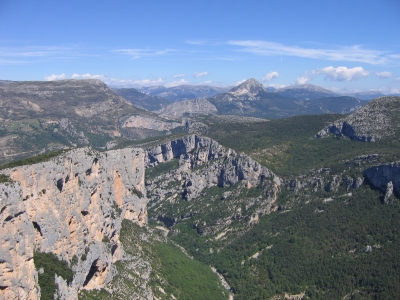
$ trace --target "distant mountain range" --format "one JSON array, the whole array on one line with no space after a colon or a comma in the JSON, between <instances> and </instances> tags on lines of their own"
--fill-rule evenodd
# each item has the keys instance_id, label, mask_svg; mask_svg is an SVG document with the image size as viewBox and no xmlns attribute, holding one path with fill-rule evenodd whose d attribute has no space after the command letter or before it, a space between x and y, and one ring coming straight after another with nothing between
<instances>
[{"instance_id":1,"label":"distant mountain range","mask_svg":"<svg viewBox=\"0 0 400 300\"><path fill-rule=\"evenodd\" d=\"M338 97L343 95L341 95L333 92L327 89L310 84L305 84L301 85L290 86L275 90L276 94L286 97L293 98L300 100L309 100L327 97Z\"/></svg>"},{"instance_id":2,"label":"distant mountain range","mask_svg":"<svg viewBox=\"0 0 400 300\"><path fill-rule=\"evenodd\" d=\"M216 105L219 114L229 114L246 115L267 118L278 118L301 114L340 113L349 113L366 104L365 102L385 95L379 91L374 91L342 94L311 84L295 85L277 89L272 87L266 87L254 79L250 79L233 88L198 85L184 85L172 87L157 86L143 87L139 90L134 88L112 89L115 93L130 101L134 106L154 112L159 111L173 116L199 114L208 114L210 105ZM200 104L193 99L205 98L209 103L203 100L199 103L206 105L203 112ZM169 107L172 101L178 103ZM194 104L197 108L192 110ZM187 101L179 104L182 100Z\"/></svg>"},{"instance_id":3,"label":"distant mountain range","mask_svg":"<svg viewBox=\"0 0 400 300\"><path fill-rule=\"evenodd\" d=\"M151 111L159 110L165 107L171 103L171 101L167 99L162 97L154 96L141 92L134 88L123 88L119 89L112 89L116 94L124 98L133 104L134 106Z\"/></svg>"},{"instance_id":4,"label":"distant mountain range","mask_svg":"<svg viewBox=\"0 0 400 300\"><path fill-rule=\"evenodd\" d=\"M168 87L158 86L144 87L140 90L142 93L154 96L162 97L169 100L174 102L187 99L204 98L210 97L227 91L229 88L222 87L218 87L199 85L183 85L179 86L173 87L166 88Z\"/></svg>"},{"instance_id":5,"label":"distant mountain range","mask_svg":"<svg viewBox=\"0 0 400 300\"><path fill-rule=\"evenodd\" d=\"M42 152L83 145L91 145L97 148L103 148L110 142L115 144L125 139L139 140L157 135L163 135L182 130L182 117L217 114L274 119L298 115L336 113L344 114L351 113L369 103L351 96L344 96L322 88L309 84L277 89L268 88L254 79L250 79L230 89L202 86L181 86L170 88L159 86L145 88L140 91L134 88L112 89L99 80L70 80L47 82L26 82L0 81L0 119L3 123L0 129L0 160L7 161ZM363 94L365 99L377 95L371 92ZM166 95L168 98L156 95Z\"/></svg>"},{"instance_id":6,"label":"distant mountain range","mask_svg":"<svg viewBox=\"0 0 400 300\"><path fill-rule=\"evenodd\" d=\"M365 105L364 101L351 97L338 95L328 90L312 85L303 85L276 90L275 92L270 92L260 83L254 79L250 79L224 93L207 99L217 107L219 114L229 114L268 118L279 118L305 114L338 113L349 113Z\"/></svg>"}]
</instances>

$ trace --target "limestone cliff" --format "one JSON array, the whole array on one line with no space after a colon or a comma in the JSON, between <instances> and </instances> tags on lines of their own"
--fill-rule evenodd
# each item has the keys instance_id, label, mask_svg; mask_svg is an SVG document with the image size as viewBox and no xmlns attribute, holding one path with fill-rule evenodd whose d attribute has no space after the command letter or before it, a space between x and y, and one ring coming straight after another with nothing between
<instances>
[{"instance_id":1,"label":"limestone cliff","mask_svg":"<svg viewBox=\"0 0 400 300\"><path fill-rule=\"evenodd\" d=\"M280 179L272 172L246 155L242 154L237 154L233 149L227 149L210 138L195 135L191 135L180 139L172 141L146 149L146 165L149 167L154 166L161 162L166 162L179 157L179 168L177 176L178 180L183 182L184 189L183 194L185 199L189 200L198 196L205 187L216 186L224 187L233 185L240 181L248 188L261 184L267 179L272 180L278 187L280 184ZM165 194L167 190L159 188L157 184L152 186L158 193ZM168 175L169 179L173 178Z\"/></svg>"},{"instance_id":2,"label":"limestone cliff","mask_svg":"<svg viewBox=\"0 0 400 300\"><path fill-rule=\"evenodd\" d=\"M147 195L151 200L149 208L152 212L152 217L163 222L168 228L179 221L191 219L199 224L197 228L199 233L216 235L223 230L230 230L230 226L233 220L246 223L256 222L258 215L269 213L278 207L274 204L280 189L281 179L272 172L245 154L238 154L234 150L226 148L209 138L195 135L191 135L183 138L152 147L146 148L146 164L149 169L146 178ZM201 217L208 214L213 209L219 210L220 218L206 224ZM157 169L160 163L170 164L168 171L154 172L151 168ZM251 191L255 194L247 196L247 191ZM167 209L171 206L176 206L176 209ZM217 197L218 193L224 194ZM220 201L214 202L217 198ZM209 202L210 198L214 199Z\"/></svg>"},{"instance_id":3,"label":"limestone cliff","mask_svg":"<svg viewBox=\"0 0 400 300\"><path fill-rule=\"evenodd\" d=\"M57 254L58 258L68 262L75 273L72 283L68 286L64 279L58 276L59 296L64 299L77 299L77 294L80 289L90 289L102 287L113 278L114 271L112 263L120 258L122 251L119 239L122 218L145 224L147 216L144 180L144 151L140 149L131 149L113 150L103 153L96 152L88 148L73 150L47 162L7 169L0 172L12 178L13 182L0 184L0 263L1 267L0 278L0 299L40 299L40 290L37 284L38 273L33 264L33 251L50 252Z\"/></svg>"},{"instance_id":4,"label":"limestone cliff","mask_svg":"<svg viewBox=\"0 0 400 300\"><path fill-rule=\"evenodd\" d=\"M10 177L12 182L0 184L0 266L0 299L39 299L41 294L38 279L42 271L35 268L33 257L35 251L55 254L59 259L67 262L74 274L70 283L58 275L55 279L58 286L57 296L62 299L77 299L79 291L105 287L117 274L113 262L126 258L120 240L121 223L123 219L129 219L141 225L147 223L147 192L156 202L165 200L173 192L173 197L188 201L199 198L206 189L214 187L235 188L236 192L231 191L224 194L225 198L229 197L228 193L239 195L241 190L258 187L261 192L259 197L251 197L251 204L247 203L248 197L233 199L231 203L238 202L227 210L227 216L206 228L200 224L198 230L205 234L215 234L230 224L230 218L238 214L237 209L244 200L246 207L254 207L255 214L267 213L274 209L274 202L280 189L280 179L273 173L249 157L222 146L212 139L194 134L143 149L129 148L99 152L86 147L72 150L45 162L2 170L3 174ZM178 162L177 170L156 177L145 184L145 170L172 161ZM241 221L248 222L245 216L240 216ZM258 217L251 217L250 223Z\"/></svg>"}]
</instances>

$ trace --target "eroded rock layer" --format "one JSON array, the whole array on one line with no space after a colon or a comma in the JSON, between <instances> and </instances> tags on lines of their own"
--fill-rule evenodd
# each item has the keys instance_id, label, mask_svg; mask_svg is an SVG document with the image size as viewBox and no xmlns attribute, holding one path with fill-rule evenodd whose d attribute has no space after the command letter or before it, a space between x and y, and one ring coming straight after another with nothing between
<instances>
[{"instance_id":1,"label":"eroded rock layer","mask_svg":"<svg viewBox=\"0 0 400 300\"><path fill-rule=\"evenodd\" d=\"M140 149L130 149L114 150L103 153L96 152L88 148L81 148L69 152L50 161L46 162L3 170L2 173L10 177L14 182L0 184L0 225L0 275L0 299L40 299L40 291L37 282L38 275L33 262L33 251L53 252L58 258L68 262L75 274L72 283L68 285L61 277L57 278L59 289L58 294L64 299L77 299L77 292L82 289L90 289L102 287L112 279L114 273L113 262L119 259L122 253L119 238L122 219L128 219L144 225L147 217L144 183L144 151Z\"/></svg>"}]
</instances>

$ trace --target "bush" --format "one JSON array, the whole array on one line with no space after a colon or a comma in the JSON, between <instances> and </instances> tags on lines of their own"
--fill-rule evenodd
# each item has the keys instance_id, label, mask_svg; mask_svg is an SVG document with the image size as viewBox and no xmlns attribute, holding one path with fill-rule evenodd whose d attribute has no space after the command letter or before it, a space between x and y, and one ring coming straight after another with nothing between
<instances>
[{"instance_id":1,"label":"bush","mask_svg":"<svg viewBox=\"0 0 400 300\"><path fill-rule=\"evenodd\" d=\"M39 272L38 281L39 285L41 289L41 300L53 300L57 287L55 280L55 274L62 277L66 280L68 284L72 282L73 277L74 273L73 272L65 261L61 261L52 253L34 252L34 262L35 266L38 271L43 267L43 273Z\"/></svg>"}]
</instances>

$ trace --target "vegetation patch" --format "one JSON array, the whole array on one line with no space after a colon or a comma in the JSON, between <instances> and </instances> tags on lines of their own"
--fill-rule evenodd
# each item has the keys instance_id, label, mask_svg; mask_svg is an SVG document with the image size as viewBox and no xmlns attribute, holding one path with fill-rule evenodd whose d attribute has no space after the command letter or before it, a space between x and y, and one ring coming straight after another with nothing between
<instances>
[{"instance_id":1,"label":"vegetation patch","mask_svg":"<svg viewBox=\"0 0 400 300\"><path fill-rule=\"evenodd\" d=\"M156 246L156 250L161 262L161 273L168 282L168 284L165 289L165 293L172 294L178 299L182 299L193 300L197 299L201 300L206 299L228 299L228 292L221 287L219 280L216 274L214 274L208 266L196 260L193 260L185 256L179 248L171 243L158 243Z\"/></svg>"},{"instance_id":2,"label":"vegetation patch","mask_svg":"<svg viewBox=\"0 0 400 300\"><path fill-rule=\"evenodd\" d=\"M62 277L66 280L68 284L72 282L73 277L74 273L73 272L65 261L61 261L52 253L34 252L34 262L35 266L38 271L38 281L41 291L41 300L53 300L57 287L55 280L55 274ZM43 272L40 270L43 269Z\"/></svg>"},{"instance_id":3,"label":"vegetation patch","mask_svg":"<svg viewBox=\"0 0 400 300\"><path fill-rule=\"evenodd\" d=\"M191 256L207 264L216 266L218 271L223 274L235 292L235 299L265 299L286 293L297 294L306 291L305 299L340 299L354 291L360 291L359 299L395 299L400 292L399 282L400 254L398 250L400 243L398 228L400 228L400 202L395 202L390 205L384 205L379 200L380 192L365 186L352 191L352 196L336 198L328 203L315 197L310 203L301 203L284 212L278 211L261 217L259 223L254 225L249 231L227 243L221 243L199 236L195 229L179 224L178 234L172 239L182 244ZM219 251L210 253L209 249L219 247Z\"/></svg>"},{"instance_id":4,"label":"vegetation patch","mask_svg":"<svg viewBox=\"0 0 400 300\"><path fill-rule=\"evenodd\" d=\"M12 182L11 178L3 174L0 174L0 183L3 183Z\"/></svg>"},{"instance_id":5,"label":"vegetation patch","mask_svg":"<svg viewBox=\"0 0 400 300\"><path fill-rule=\"evenodd\" d=\"M150 168L147 168L145 174L146 180L150 180L162 174L178 168L179 166L179 159L173 159L167 162L161 163L160 163L154 167Z\"/></svg>"},{"instance_id":6,"label":"vegetation patch","mask_svg":"<svg viewBox=\"0 0 400 300\"><path fill-rule=\"evenodd\" d=\"M57 151L46 153L31 157L16 161L4 164L5 165L0 166L0 170L3 169L12 168L21 166L26 165L30 165L38 163L45 162L66 152L70 150L60 150L58 151Z\"/></svg>"}]
</instances>

